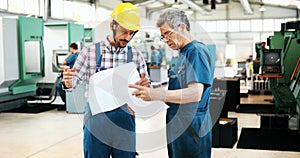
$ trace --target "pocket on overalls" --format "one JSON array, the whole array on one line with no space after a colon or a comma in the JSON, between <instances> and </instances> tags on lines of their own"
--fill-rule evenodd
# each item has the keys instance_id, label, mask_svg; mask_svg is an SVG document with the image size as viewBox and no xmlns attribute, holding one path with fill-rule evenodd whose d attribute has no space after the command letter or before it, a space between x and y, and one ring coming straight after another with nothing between
<instances>
[{"instance_id":1,"label":"pocket on overalls","mask_svg":"<svg viewBox=\"0 0 300 158\"><path fill-rule=\"evenodd\" d=\"M135 131L135 116L130 114L130 112L128 108L128 105L126 104L124 105L123 105L121 109L122 109L125 121L124 123L126 123L128 128L127 130L133 131L134 129Z\"/></svg>"}]
</instances>

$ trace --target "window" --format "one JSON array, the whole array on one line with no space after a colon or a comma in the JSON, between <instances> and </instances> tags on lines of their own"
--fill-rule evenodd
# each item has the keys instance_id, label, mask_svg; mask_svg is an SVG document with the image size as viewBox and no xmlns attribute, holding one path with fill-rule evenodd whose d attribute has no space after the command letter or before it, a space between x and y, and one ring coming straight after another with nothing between
<instances>
[{"instance_id":1,"label":"window","mask_svg":"<svg viewBox=\"0 0 300 158\"><path fill-rule=\"evenodd\" d=\"M11 12L20 13L24 13L24 5L25 1L23 0L9 0L8 3L8 11Z\"/></svg>"},{"instance_id":2,"label":"window","mask_svg":"<svg viewBox=\"0 0 300 158\"><path fill-rule=\"evenodd\" d=\"M7 0L0 0L0 9L2 9L7 10Z\"/></svg>"},{"instance_id":3,"label":"window","mask_svg":"<svg viewBox=\"0 0 300 158\"><path fill-rule=\"evenodd\" d=\"M24 12L25 14L34 15L40 15L39 12L40 7L39 4L39 0L25 0Z\"/></svg>"},{"instance_id":4,"label":"window","mask_svg":"<svg viewBox=\"0 0 300 158\"><path fill-rule=\"evenodd\" d=\"M89 21L94 20L95 11L93 10L91 5L87 3L73 2L69 2L65 1L64 4L64 17L68 19L72 19L78 21Z\"/></svg>"},{"instance_id":5,"label":"window","mask_svg":"<svg viewBox=\"0 0 300 158\"><path fill-rule=\"evenodd\" d=\"M263 31L274 31L274 19L264 19L263 22Z\"/></svg>"},{"instance_id":6,"label":"window","mask_svg":"<svg viewBox=\"0 0 300 158\"><path fill-rule=\"evenodd\" d=\"M251 31L251 21L249 20L241 20L240 23L240 31Z\"/></svg>"},{"instance_id":7,"label":"window","mask_svg":"<svg viewBox=\"0 0 300 158\"><path fill-rule=\"evenodd\" d=\"M40 0L39 3L39 15L44 17L45 7L45 2L44 4L45 1L44 0Z\"/></svg>"},{"instance_id":8,"label":"window","mask_svg":"<svg viewBox=\"0 0 300 158\"><path fill-rule=\"evenodd\" d=\"M95 12L93 8L89 3L77 2L71 1L55 0L51 0L51 17L61 19L71 19L77 21L90 21L96 19L94 18Z\"/></svg>"},{"instance_id":9,"label":"window","mask_svg":"<svg viewBox=\"0 0 300 158\"><path fill-rule=\"evenodd\" d=\"M258 20L254 19L256 20L251 20L251 31L262 31L262 20Z\"/></svg>"},{"instance_id":10,"label":"window","mask_svg":"<svg viewBox=\"0 0 300 158\"><path fill-rule=\"evenodd\" d=\"M50 9L51 7L51 17L54 18L63 19L64 17L64 15L63 8L64 10L63 5L63 1L61 0L51 0Z\"/></svg>"},{"instance_id":11,"label":"window","mask_svg":"<svg viewBox=\"0 0 300 158\"><path fill-rule=\"evenodd\" d=\"M7 0L8 4L8 10L9 12L25 14L32 15L40 15L38 16L44 15L44 1L42 0ZM1 0L0 1L1 3Z\"/></svg>"},{"instance_id":12,"label":"window","mask_svg":"<svg viewBox=\"0 0 300 158\"><path fill-rule=\"evenodd\" d=\"M227 23L228 25L227 21L217 21L217 32L227 32Z\"/></svg>"},{"instance_id":13,"label":"window","mask_svg":"<svg viewBox=\"0 0 300 158\"><path fill-rule=\"evenodd\" d=\"M216 23L217 25L216 21L208 21L207 23L206 21L206 26L205 30L208 32L217 32L217 28Z\"/></svg>"},{"instance_id":14,"label":"window","mask_svg":"<svg viewBox=\"0 0 300 158\"><path fill-rule=\"evenodd\" d=\"M275 25L274 30L276 31L280 31L281 29L281 24L285 22L285 20L283 19L275 19L274 22L274 27Z\"/></svg>"},{"instance_id":15,"label":"window","mask_svg":"<svg viewBox=\"0 0 300 158\"><path fill-rule=\"evenodd\" d=\"M228 32L239 32L240 30L239 25L239 21L237 20L232 20L228 21Z\"/></svg>"}]
</instances>

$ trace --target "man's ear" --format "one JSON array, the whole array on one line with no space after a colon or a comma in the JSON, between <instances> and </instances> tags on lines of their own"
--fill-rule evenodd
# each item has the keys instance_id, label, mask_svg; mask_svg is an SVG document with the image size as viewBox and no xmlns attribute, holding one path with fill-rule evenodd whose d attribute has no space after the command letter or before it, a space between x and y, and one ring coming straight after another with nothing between
<instances>
[{"instance_id":1,"label":"man's ear","mask_svg":"<svg viewBox=\"0 0 300 158\"><path fill-rule=\"evenodd\" d=\"M179 27L182 32L185 28L187 26L184 24L180 24Z\"/></svg>"},{"instance_id":2,"label":"man's ear","mask_svg":"<svg viewBox=\"0 0 300 158\"><path fill-rule=\"evenodd\" d=\"M110 25L110 29L113 30L113 22L111 20Z\"/></svg>"}]
</instances>

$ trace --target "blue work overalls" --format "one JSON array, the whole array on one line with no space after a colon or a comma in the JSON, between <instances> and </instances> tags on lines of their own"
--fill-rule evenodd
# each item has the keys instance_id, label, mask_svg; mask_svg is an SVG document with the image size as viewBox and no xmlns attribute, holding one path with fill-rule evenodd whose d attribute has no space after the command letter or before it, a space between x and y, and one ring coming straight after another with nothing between
<instances>
[{"instance_id":1,"label":"blue work overalls","mask_svg":"<svg viewBox=\"0 0 300 158\"><path fill-rule=\"evenodd\" d=\"M127 105L122 106L114 110L103 113L100 113L92 116L89 105L87 102L86 110L84 116L84 158L108 158L112 155L112 158L136 158L136 146L135 123L135 117L128 112ZM98 43L96 44L97 70L101 65L100 44ZM127 54L128 63L132 61L132 55L131 48L129 48Z\"/></svg>"},{"instance_id":2,"label":"blue work overalls","mask_svg":"<svg viewBox=\"0 0 300 158\"><path fill-rule=\"evenodd\" d=\"M193 41L182 49L177 63L170 71L169 87L167 88L170 90L174 90L187 88L189 83L194 82L204 84L204 88L200 102L194 102L183 104L167 103L169 106L166 119L167 123L167 130L168 152L169 158L210 158L211 156L212 137L211 130L211 119L209 109L209 96L211 89L211 75L213 67L211 67L204 53L210 53L207 52L204 45L196 41ZM202 47L205 50L201 51Z\"/></svg>"}]
</instances>

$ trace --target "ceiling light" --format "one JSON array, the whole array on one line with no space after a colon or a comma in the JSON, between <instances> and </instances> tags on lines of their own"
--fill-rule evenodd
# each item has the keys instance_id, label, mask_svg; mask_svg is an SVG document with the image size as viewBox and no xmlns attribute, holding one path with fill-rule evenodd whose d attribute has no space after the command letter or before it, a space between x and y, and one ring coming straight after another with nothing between
<instances>
[{"instance_id":1,"label":"ceiling light","mask_svg":"<svg viewBox=\"0 0 300 158\"><path fill-rule=\"evenodd\" d=\"M193 10L189 9L190 10L185 10L185 14L187 15L191 15L195 12Z\"/></svg>"},{"instance_id":2,"label":"ceiling light","mask_svg":"<svg viewBox=\"0 0 300 158\"><path fill-rule=\"evenodd\" d=\"M261 5L258 10L261 12L265 12L266 10L265 6L263 5Z\"/></svg>"},{"instance_id":3,"label":"ceiling light","mask_svg":"<svg viewBox=\"0 0 300 158\"><path fill-rule=\"evenodd\" d=\"M175 8L180 9L180 5L176 3L177 4L173 4L172 7L173 8Z\"/></svg>"}]
</instances>

